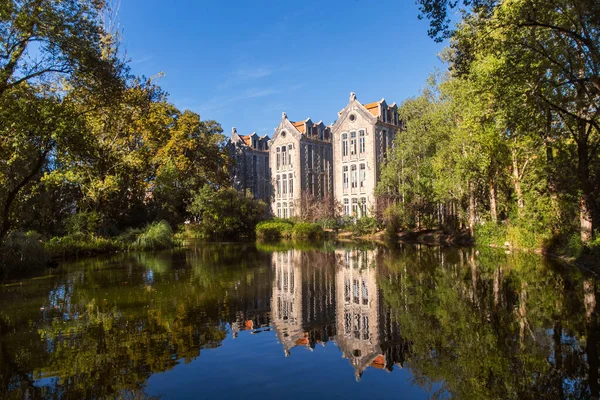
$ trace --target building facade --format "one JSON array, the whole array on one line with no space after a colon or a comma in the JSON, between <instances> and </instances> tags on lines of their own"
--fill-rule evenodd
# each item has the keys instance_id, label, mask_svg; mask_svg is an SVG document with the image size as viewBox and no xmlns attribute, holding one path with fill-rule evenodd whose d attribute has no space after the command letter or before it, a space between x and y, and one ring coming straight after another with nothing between
<instances>
[{"instance_id":1,"label":"building facade","mask_svg":"<svg viewBox=\"0 0 600 400\"><path fill-rule=\"evenodd\" d=\"M349 103L338 114L338 118L331 128L333 139L333 175L335 200L343 205L343 215L356 217L372 215L376 207L375 196L374 192L383 166L400 126L396 103L388 106L384 99L364 105L358 101L355 94L351 93Z\"/></svg>"},{"instance_id":2,"label":"building facade","mask_svg":"<svg viewBox=\"0 0 600 400\"><path fill-rule=\"evenodd\" d=\"M250 192L255 199L259 199L269 203L271 199L271 184L269 160L269 137L266 135L260 137L255 133L248 135L238 135L236 128L232 128L231 136L228 142L228 145L233 162L231 171L230 171L233 187L237 190L245 193Z\"/></svg>"},{"instance_id":3,"label":"building facade","mask_svg":"<svg viewBox=\"0 0 600 400\"><path fill-rule=\"evenodd\" d=\"M271 140L267 136L259 137L255 134L244 136L238 135L233 127L230 144L236 162L232 174L234 187L241 191L250 190L256 198L270 202L272 215L283 219L298 215L301 201L309 196L313 199L333 199L341 205L345 216L357 217L373 215L376 209L375 189L381 174L381 170L401 126L396 104L388 105L384 99L364 105L358 101L355 94L351 93L349 103L338 114L338 118L332 126L325 126L321 121L314 123L310 118L297 122L290 121L284 112Z\"/></svg>"},{"instance_id":4,"label":"building facade","mask_svg":"<svg viewBox=\"0 0 600 400\"><path fill-rule=\"evenodd\" d=\"M271 179L273 187L273 196L271 200L272 214L283 219L296 215L302 196L312 196L316 198L323 198L333 193L332 170L332 149L330 129L321 122L314 123L309 119L298 122L289 121L286 113L283 113L280 124L275 130L273 137L269 144Z\"/></svg>"}]
</instances>

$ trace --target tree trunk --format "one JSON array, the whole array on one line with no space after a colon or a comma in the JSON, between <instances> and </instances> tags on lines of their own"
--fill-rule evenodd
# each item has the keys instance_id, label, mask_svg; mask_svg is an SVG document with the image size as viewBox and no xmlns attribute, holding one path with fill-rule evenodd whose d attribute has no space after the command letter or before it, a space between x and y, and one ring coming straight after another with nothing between
<instances>
[{"instance_id":1,"label":"tree trunk","mask_svg":"<svg viewBox=\"0 0 600 400\"><path fill-rule=\"evenodd\" d=\"M490 214L492 222L497 223L497 198L496 187L494 179L493 178L490 182L489 186L490 196Z\"/></svg>"},{"instance_id":2,"label":"tree trunk","mask_svg":"<svg viewBox=\"0 0 600 400\"><path fill-rule=\"evenodd\" d=\"M46 158L51 148L46 148L39 156L30 173L21 179L21 180L13 189L8 192L2 211L2 219L0 229L0 244L2 244L6 238L12 227L13 222L10 217L11 208L14 201L21 190L32 181L36 174L38 174L41 169L46 162Z\"/></svg>"},{"instance_id":3,"label":"tree trunk","mask_svg":"<svg viewBox=\"0 0 600 400\"><path fill-rule=\"evenodd\" d=\"M517 198L517 202L519 210L520 214L522 209L524 208L524 204L521 186L519 168L517 156L514 150L512 152L512 161L513 171L512 169L514 187Z\"/></svg>"},{"instance_id":4,"label":"tree trunk","mask_svg":"<svg viewBox=\"0 0 600 400\"><path fill-rule=\"evenodd\" d=\"M586 141L582 140L578 142L578 176L580 181L582 193L580 197L580 223L581 239L583 243L587 243L593 238L594 218L593 190L590 178L588 146Z\"/></svg>"},{"instance_id":5,"label":"tree trunk","mask_svg":"<svg viewBox=\"0 0 600 400\"><path fill-rule=\"evenodd\" d=\"M469 230L472 236L474 234L475 218L476 218L475 207L475 190L474 185L472 181L469 181L468 185L469 193Z\"/></svg>"}]
</instances>

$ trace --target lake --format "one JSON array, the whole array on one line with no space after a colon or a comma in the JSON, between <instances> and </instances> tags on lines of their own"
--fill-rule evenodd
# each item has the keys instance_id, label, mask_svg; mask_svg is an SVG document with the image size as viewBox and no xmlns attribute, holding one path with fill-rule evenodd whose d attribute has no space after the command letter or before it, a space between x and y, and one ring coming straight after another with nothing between
<instances>
[{"instance_id":1,"label":"lake","mask_svg":"<svg viewBox=\"0 0 600 400\"><path fill-rule=\"evenodd\" d=\"M0 398L57 398L61 399L106 398L279 398L294 399L321 398L486 399L599 398L599 287L597 279L578 270L546 261L534 254L509 254L491 249L455 249L419 245L327 244L198 243L173 251L153 253L130 253L65 262L58 268L0 283Z\"/></svg>"}]
</instances>

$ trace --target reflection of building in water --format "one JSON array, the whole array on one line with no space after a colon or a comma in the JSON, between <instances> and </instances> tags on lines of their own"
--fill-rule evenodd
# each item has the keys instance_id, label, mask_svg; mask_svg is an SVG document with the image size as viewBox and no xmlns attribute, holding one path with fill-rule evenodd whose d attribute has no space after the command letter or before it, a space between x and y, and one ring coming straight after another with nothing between
<instances>
[{"instance_id":1,"label":"reflection of building in water","mask_svg":"<svg viewBox=\"0 0 600 400\"><path fill-rule=\"evenodd\" d=\"M284 347L285 354L289 356L290 348L297 346L314 347L316 343L324 343L335 334L334 320L335 312L334 272L331 257L326 254L320 253L303 252L296 250L291 250L284 252L277 252L273 254L274 279L271 312L272 324L279 341Z\"/></svg>"},{"instance_id":2,"label":"reflection of building in water","mask_svg":"<svg viewBox=\"0 0 600 400\"><path fill-rule=\"evenodd\" d=\"M338 250L334 253L290 251L274 253L272 257L274 274L271 301L271 322L279 342L283 345L287 357L292 348L298 346L313 348L318 343L324 343L333 339L355 370L355 374L358 380L367 367L391 370L395 364L401 365L406 349L400 337L397 324L393 322L389 307L384 304L377 283L377 250Z\"/></svg>"},{"instance_id":3,"label":"reflection of building in water","mask_svg":"<svg viewBox=\"0 0 600 400\"><path fill-rule=\"evenodd\" d=\"M239 284L233 289L228 301L228 305L230 309L229 317L233 320L230 324L232 335L235 339L240 331L248 330L252 333L257 333L263 330L267 330L270 325L269 314L271 303L271 286L272 274L268 270L266 274L263 269L257 269L253 274L250 284Z\"/></svg>"},{"instance_id":4,"label":"reflection of building in water","mask_svg":"<svg viewBox=\"0 0 600 400\"><path fill-rule=\"evenodd\" d=\"M271 313L272 325L275 330L278 340L283 346L287 357L291 348L298 345L304 345L308 344L308 340L302 328L301 318L302 306L301 273L300 268L297 268L299 262L300 252L296 250L291 250L283 252L277 252L273 253L274 278L271 301Z\"/></svg>"},{"instance_id":5,"label":"reflection of building in water","mask_svg":"<svg viewBox=\"0 0 600 400\"><path fill-rule=\"evenodd\" d=\"M398 345L399 339L397 326L391 322L389 308L384 305L377 286L377 250L346 250L335 251L338 267L336 278L337 308L337 333L335 340L344 357L349 360L355 371L355 375L358 380L365 369L371 366L377 368L391 370L394 363L403 359L402 352Z\"/></svg>"}]
</instances>

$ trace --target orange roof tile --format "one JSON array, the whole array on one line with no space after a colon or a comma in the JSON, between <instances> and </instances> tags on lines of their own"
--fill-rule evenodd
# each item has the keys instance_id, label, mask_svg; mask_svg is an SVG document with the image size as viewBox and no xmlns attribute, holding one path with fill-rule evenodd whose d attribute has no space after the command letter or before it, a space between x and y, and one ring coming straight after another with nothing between
<instances>
[{"instance_id":1,"label":"orange roof tile","mask_svg":"<svg viewBox=\"0 0 600 400\"><path fill-rule=\"evenodd\" d=\"M381 369L385 367L385 359L383 355L379 355L372 361L371 366Z\"/></svg>"},{"instance_id":2,"label":"orange roof tile","mask_svg":"<svg viewBox=\"0 0 600 400\"><path fill-rule=\"evenodd\" d=\"M297 122L292 122L293 126L297 128L300 133L305 134L306 132L306 128L305 123L304 121L301 121Z\"/></svg>"},{"instance_id":3,"label":"orange roof tile","mask_svg":"<svg viewBox=\"0 0 600 400\"><path fill-rule=\"evenodd\" d=\"M379 116L379 103L381 102L374 102L364 105L364 106L371 114L375 116Z\"/></svg>"},{"instance_id":4,"label":"orange roof tile","mask_svg":"<svg viewBox=\"0 0 600 400\"><path fill-rule=\"evenodd\" d=\"M251 147L252 143L252 139L251 139L250 135L240 135L240 137L244 142L246 145Z\"/></svg>"}]
</instances>

